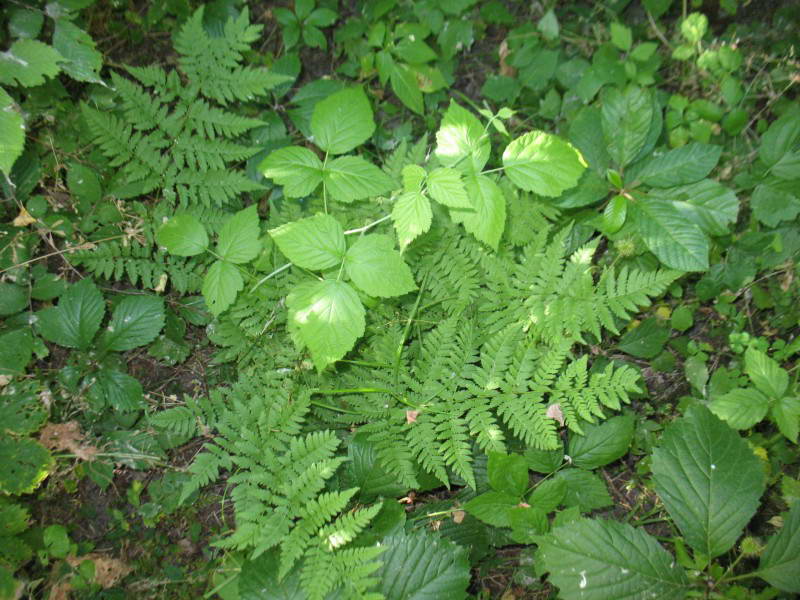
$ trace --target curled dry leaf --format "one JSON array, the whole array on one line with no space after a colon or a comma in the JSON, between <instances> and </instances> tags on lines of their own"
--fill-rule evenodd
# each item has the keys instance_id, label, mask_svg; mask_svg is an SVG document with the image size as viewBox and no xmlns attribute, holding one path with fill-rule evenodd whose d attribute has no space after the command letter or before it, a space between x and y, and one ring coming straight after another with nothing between
<instances>
[{"instance_id":1,"label":"curled dry leaf","mask_svg":"<svg viewBox=\"0 0 800 600\"><path fill-rule=\"evenodd\" d=\"M13 221L13 225L16 227L25 227L31 224L36 223L37 219L32 216L26 209L27 208L22 207L17 217Z\"/></svg>"},{"instance_id":2,"label":"curled dry leaf","mask_svg":"<svg viewBox=\"0 0 800 600\"><path fill-rule=\"evenodd\" d=\"M507 40L504 39L501 43L498 49L500 69L500 74L509 77L516 77L516 69L505 62L510 52Z\"/></svg>"},{"instance_id":3,"label":"curled dry leaf","mask_svg":"<svg viewBox=\"0 0 800 600\"><path fill-rule=\"evenodd\" d=\"M93 460L99 451L96 447L84 443L84 436L80 429L80 425L75 421L71 421L66 423L56 424L49 423L40 432L40 443L50 450L63 451L67 451L73 453L80 459L88 461Z\"/></svg>"},{"instance_id":4,"label":"curled dry leaf","mask_svg":"<svg viewBox=\"0 0 800 600\"><path fill-rule=\"evenodd\" d=\"M95 582L105 589L112 587L132 571L132 568L122 561L118 559L98 553L92 553L79 557L70 556L65 559L71 566L76 567L86 560L93 560L95 567Z\"/></svg>"},{"instance_id":5,"label":"curled dry leaf","mask_svg":"<svg viewBox=\"0 0 800 600\"><path fill-rule=\"evenodd\" d=\"M565 422L562 410L560 404L555 403L548 406L546 413L546 417L552 418L558 421L561 426L564 426Z\"/></svg>"},{"instance_id":6,"label":"curled dry leaf","mask_svg":"<svg viewBox=\"0 0 800 600\"><path fill-rule=\"evenodd\" d=\"M464 519L466 515L466 512L461 510L457 510L452 513L452 515L453 521L458 524L460 524Z\"/></svg>"},{"instance_id":7,"label":"curled dry leaf","mask_svg":"<svg viewBox=\"0 0 800 600\"><path fill-rule=\"evenodd\" d=\"M420 411L416 410L407 410L406 413L406 419L408 424L415 423Z\"/></svg>"}]
</instances>

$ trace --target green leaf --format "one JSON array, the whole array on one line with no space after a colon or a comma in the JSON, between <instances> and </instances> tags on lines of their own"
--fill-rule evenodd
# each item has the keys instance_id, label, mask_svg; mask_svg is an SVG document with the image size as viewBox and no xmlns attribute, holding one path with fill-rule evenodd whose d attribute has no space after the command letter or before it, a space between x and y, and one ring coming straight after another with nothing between
<instances>
[{"instance_id":1,"label":"green leaf","mask_svg":"<svg viewBox=\"0 0 800 600\"><path fill-rule=\"evenodd\" d=\"M708 29L708 19L704 14L695 12L688 15L681 23L680 27L683 37L691 44L697 44L703 37Z\"/></svg>"},{"instance_id":2,"label":"green leaf","mask_svg":"<svg viewBox=\"0 0 800 600\"><path fill-rule=\"evenodd\" d=\"M393 180L383 171L371 163L360 157L354 156L344 156L328 162L323 171L323 179L328 191L334 199L345 203L382 194L392 189L395 185Z\"/></svg>"},{"instance_id":3,"label":"green leaf","mask_svg":"<svg viewBox=\"0 0 800 600\"><path fill-rule=\"evenodd\" d=\"M656 490L674 521L690 546L710 559L725 553L732 547L757 509L765 487L764 472L759 460L747 444L736 432L701 405L695 404L688 409L685 416L669 425L663 434L660 446L653 452L652 467Z\"/></svg>"},{"instance_id":4,"label":"green leaf","mask_svg":"<svg viewBox=\"0 0 800 600\"><path fill-rule=\"evenodd\" d=\"M800 172L800 152L796 151L794 152L787 152L771 169L771 174L781 179L790 180L797 179Z\"/></svg>"},{"instance_id":5,"label":"green leaf","mask_svg":"<svg viewBox=\"0 0 800 600\"><path fill-rule=\"evenodd\" d=\"M732 427L739 430L748 429L760 422L766 415L769 409L769 400L760 391L750 388L736 388L714 399L709 405L710 410L717 416L725 421Z\"/></svg>"},{"instance_id":6,"label":"green leaf","mask_svg":"<svg viewBox=\"0 0 800 600\"><path fill-rule=\"evenodd\" d=\"M402 496L408 489L398 482L397 476L393 474L383 465L378 457L378 449L376 444L370 441L367 433L358 433L348 442L347 451L349 460L346 467L348 476L353 482L348 481L348 485L356 485L359 489L359 498L363 501L369 501L379 496L396 497Z\"/></svg>"},{"instance_id":7,"label":"green leaf","mask_svg":"<svg viewBox=\"0 0 800 600\"><path fill-rule=\"evenodd\" d=\"M99 178L94 170L79 163L70 163L68 166L67 179L67 185L72 195L83 204L91 206L94 205L102 200L102 189Z\"/></svg>"},{"instance_id":8,"label":"green leaf","mask_svg":"<svg viewBox=\"0 0 800 600\"><path fill-rule=\"evenodd\" d=\"M488 160L491 150L490 141L480 121L469 111L463 108L451 100L450 104L442 120L436 135L437 144L435 154L443 166L459 169L463 174L474 173L480 173Z\"/></svg>"},{"instance_id":9,"label":"green leaf","mask_svg":"<svg viewBox=\"0 0 800 600\"><path fill-rule=\"evenodd\" d=\"M57 558L65 558L69 552L70 548L70 542L66 528L62 525L50 525L43 530L43 540L46 551L51 555Z\"/></svg>"},{"instance_id":10,"label":"green leaf","mask_svg":"<svg viewBox=\"0 0 800 600\"><path fill-rule=\"evenodd\" d=\"M528 448L523 455L525 459L529 469L538 473L549 474L555 472L562 464L564 460L564 452L562 447L555 450L542 450L534 448Z\"/></svg>"},{"instance_id":11,"label":"green leaf","mask_svg":"<svg viewBox=\"0 0 800 600\"><path fill-rule=\"evenodd\" d=\"M733 191L713 180L707 179L695 183L677 187L659 190L653 190L649 193L648 197L670 202L686 218L694 223L709 235L718 236L727 234L731 225L735 223L738 216L739 201Z\"/></svg>"},{"instance_id":12,"label":"green leaf","mask_svg":"<svg viewBox=\"0 0 800 600\"><path fill-rule=\"evenodd\" d=\"M769 167L775 166L784 156L787 152L791 152L800 138L800 113L796 111L789 111L770 125L762 137L759 149L759 155L762 161Z\"/></svg>"},{"instance_id":13,"label":"green leaf","mask_svg":"<svg viewBox=\"0 0 800 600\"><path fill-rule=\"evenodd\" d=\"M615 521L582 519L559 527L540 539L536 560L542 564L542 568L550 573L549 580L558 587L563 598L581 598L587 600L632 600L642 598L652 598L660 600L683 600L688 590L688 580L684 571L658 542L643 530Z\"/></svg>"},{"instance_id":14,"label":"green leaf","mask_svg":"<svg viewBox=\"0 0 800 600\"><path fill-rule=\"evenodd\" d=\"M566 485L564 500L564 505L568 507L576 506L583 513L613 505L605 483L599 476L593 473L576 468L561 470L554 476L558 480L563 480Z\"/></svg>"},{"instance_id":15,"label":"green leaf","mask_svg":"<svg viewBox=\"0 0 800 600\"><path fill-rule=\"evenodd\" d=\"M225 588L220 589L220 599L229 600L308 600L308 595L301 585L300 574L300 569L295 569L290 572L282 579L278 578L280 561L278 552L275 550L262 554L253 560L247 560L242 565L238 581L234 579L228 587L238 588L238 594L234 596L232 592L230 596L224 595Z\"/></svg>"},{"instance_id":16,"label":"green leaf","mask_svg":"<svg viewBox=\"0 0 800 600\"><path fill-rule=\"evenodd\" d=\"M223 260L235 264L240 264L248 262L256 257L261 250L259 221L257 213L257 206L253 203L227 220L220 231L217 246L217 253Z\"/></svg>"},{"instance_id":17,"label":"green leaf","mask_svg":"<svg viewBox=\"0 0 800 600\"><path fill-rule=\"evenodd\" d=\"M373 234L360 237L348 250L345 259L345 267L348 275L355 285L370 296L381 297L389 297L400 296L413 290L417 287L410 269L401 256L394 248L394 244L391 238L385 235Z\"/></svg>"},{"instance_id":18,"label":"green leaf","mask_svg":"<svg viewBox=\"0 0 800 600\"><path fill-rule=\"evenodd\" d=\"M612 22L610 25L610 34L612 43L620 50L627 53L631 48L632 44L632 34L631 29L620 23Z\"/></svg>"},{"instance_id":19,"label":"green leaf","mask_svg":"<svg viewBox=\"0 0 800 600\"><path fill-rule=\"evenodd\" d=\"M528 498L528 502L531 506L540 510L544 513L549 513L557 509L563 502L566 496L567 484L565 480L561 479L547 479L539 482Z\"/></svg>"},{"instance_id":20,"label":"green leaf","mask_svg":"<svg viewBox=\"0 0 800 600\"><path fill-rule=\"evenodd\" d=\"M22 154L25 140L25 127L23 117L14 107L13 99L0 87L0 139L4 140L0 146L0 170L8 176L11 172L11 168L18 157Z\"/></svg>"},{"instance_id":21,"label":"green leaf","mask_svg":"<svg viewBox=\"0 0 800 600\"><path fill-rule=\"evenodd\" d=\"M770 227L777 227L781 222L794 220L800 211L800 199L790 191L782 189L775 185L773 180L757 185L751 197L751 207L756 218L761 222Z\"/></svg>"},{"instance_id":22,"label":"green leaf","mask_svg":"<svg viewBox=\"0 0 800 600\"><path fill-rule=\"evenodd\" d=\"M800 579L797 575L800 570L800 503L795 503L783 520L783 525L777 534L770 538L764 551L760 558L759 567L756 574L767 581L772 586L786 592L800 593Z\"/></svg>"},{"instance_id":23,"label":"green leaf","mask_svg":"<svg viewBox=\"0 0 800 600\"><path fill-rule=\"evenodd\" d=\"M430 202L421 192L408 192L401 195L396 201L392 211L392 217L398 238L402 250L417 237L430 229L432 218L432 212Z\"/></svg>"},{"instance_id":24,"label":"green leaf","mask_svg":"<svg viewBox=\"0 0 800 600\"><path fill-rule=\"evenodd\" d=\"M362 87L353 87L338 91L316 104L311 121L311 128L314 143L323 150L331 154L342 154L350 151L368 140L375 130L375 123L370 103Z\"/></svg>"},{"instance_id":25,"label":"green leaf","mask_svg":"<svg viewBox=\"0 0 800 600\"><path fill-rule=\"evenodd\" d=\"M488 464L487 468L489 484L493 490L521 498L529 486L528 468L524 458L518 454L505 454L497 452L490 452L488 456Z\"/></svg>"},{"instance_id":26,"label":"green leaf","mask_svg":"<svg viewBox=\"0 0 800 600\"><path fill-rule=\"evenodd\" d=\"M286 197L304 197L312 193L322 181L322 163L312 151L306 148L292 146L286 148L282 148L271 153L261 162L259 169L264 177L272 179L279 185L284 186L283 192Z\"/></svg>"},{"instance_id":27,"label":"green leaf","mask_svg":"<svg viewBox=\"0 0 800 600\"><path fill-rule=\"evenodd\" d=\"M76 348L84 350L88 348L100 326L105 310L105 306L101 293L90 279L84 279L73 285L60 297L58 306L44 309L37 314L37 323L39 331L44 338L65 347Z\"/></svg>"},{"instance_id":28,"label":"green leaf","mask_svg":"<svg viewBox=\"0 0 800 600\"><path fill-rule=\"evenodd\" d=\"M35 86L44 83L46 77L53 77L60 72L59 62L64 60L57 50L39 41L31 39L21 39L14 42L8 50L0 53L0 84L12 86L19 85L25 87Z\"/></svg>"},{"instance_id":29,"label":"green leaf","mask_svg":"<svg viewBox=\"0 0 800 600\"><path fill-rule=\"evenodd\" d=\"M398 42L395 46L395 55L400 59L406 62L416 64L423 64L434 60L438 57L431 47L422 40L414 38L406 37Z\"/></svg>"},{"instance_id":30,"label":"green leaf","mask_svg":"<svg viewBox=\"0 0 800 600\"><path fill-rule=\"evenodd\" d=\"M511 509L509 513L509 521L511 529L511 537L515 542L523 544L530 544L538 541L538 537L548 531L549 527L549 521L545 512L538 508L529 506L518 506Z\"/></svg>"},{"instance_id":31,"label":"green leaf","mask_svg":"<svg viewBox=\"0 0 800 600\"><path fill-rule=\"evenodd\" d=\"M560 29L557 17L552 9L549 9L539 21L536 28L541 32L544 38L548 40L555 40L558 38Z\"/></svg>"},{"instance_id":32,"label":"green leaf","mask_svg":"<svg viewBox=\"0 0 800 600\"><path fill-rule=\"evenodd\" d=\"M29 302L28 292L23 287L7 282L0 281L0 316L8 316L13 315L21 311L28 306Z\"/></svg>"},{"instance_id":33,"label":"green leaf","mask_svg":"<svg viewBox=\"0 0 800 600\"><path fill-rule=\"evenodd\" d=\"M588 424L583 426L584 435L571 434L567 452L572 459L573 464L580 468L591 470L609 464L625 455L633 438L634 430L634 415L614 416L601 424Z\"/></svg>"},{"instance_id":34,"label":"green leaf","mask_svg":"<svg viewBox=\"0 0 800 600\"><path fill-rule=\"evenodd\" d=\"M796 444L800 433L800 398L786 396L777 400L772 404L770 412L772 418L777 424L779 429L784 436L791 441Z\"/></svg>"},{"instance_id":35,"label":"green leaf","mask_svg":"<svg viewBox=\"0 0 800 600\"><path fill-rule=\"evenodd\" d=\"M133 295L126 297L118 303L113 312L111 321L99 340L99 345L107 350L120 351L126 351L153 341L164 326L165 318L163 299L157 296L143 295Z\"/></svg>"},{"instance_id":36,"label":"green leaf","mask_svg":"<svg viewBox=\"0 0 800 600\"><path fill-rule=\"evenodd\" d=\"M33 340L30 329L17 329L0 334L0 374L5 376L19 374L23 373L25 368L31 360L33 348Z\"/></svg>"},{"instance_id":37,"label":"green leaf","mask_svg":"<svg viewBox=\"0 0 800 600\"><path fill-rule=\"evenodd\" d=\"M384 538L382 545L387 548L380 558L383 566L375 573L380 582L379 592L388 600L436 600L440 599L461 600L467 597L467 589L470 579L470 568L466 550L455 544L424 530L411 533L400 532Z\"/></svg>"},{"instance_id":38,"label":"green leaf","mask_svg":"<svg viewBox=\"0 0 800 600\"><path fill-rule=\"evenodd\" d=\"M722 150L721 146L693 142L681 147L671 150L664 154L651 156L638 171L636 178L642 182L653 187L666 188L693 183L705 178L718 163Z\"/></svg>"},{"instance_id":39,"label":"green leaf","mask_svg":"<svg viewBox=\"0 0 800 600\"><path fill-rule=\"evenodd\" d=\"M156 235L156 240L159 245L163 246L172 254L179 256L194 256L207 250L209 240L205 228L196 217L190 214L178 214L162 225Z\"/></svg>"},{"instance_id":40,"label":"green leaf","mask_svg":"<svg viewBox=\"0 0 800 600\"><path fill-rule=\"evenodd\" d=\"M465 189L460 172L455 169L443 167L432 170L427 177L427 188L430 195L434 200L443 205L452 208L465 208L470 209L472 205Z\"/></svg>"},{"instance_id":41,"label":"green leaf","mask_svg":"<svg viewBox=\"0 0 800 600\"><path fill-rule=\"evenodd\" d=\"M424 104L421 91L419 85L415 72L405 64L396 63L392 63L389 77L392 89L404 105L412 111L420 115L424 114Z\"/></svg>"},{"instance_id":42,"label":"green leaf","mask_svg":"<svg viewBox=\"0 0 800 600\"><path fill-rule=\"evenodd\" d=\"M136 378L115 369L104 368L96 371L95 380L89 391L89 396L95 407L99 410L110 408L118 412L132 412L145 408L142 385Z\"/></svg>"},{"instance_id":43,"label":"green leaf","mask_svg":"<svg viewBox=\"0 0 800 600\"><path fill-rule=\"evenodd\" d=\"M627 217L627 212L628 200L623 194L616 194L606 206L603 212L603 226L605 231L610 234L617 232L624 224Z\"/></svg>"},{"instance_id":44,"label":"green leaf","mask_svg":"<svg viewBox=\"0 0 800 600\"><path fill-rule=\"evenodd\" d=\"M0 437L0 493L18 495L32 492L47 476L54 465L54 461L47 449L37 442L29 438L22 438L16 439L5 435Z\"/></svg>"},{"instance_id":45,"label":"green leaf","mask_svg":"<svg viewBox=\"0 0 800 600\"><path fill-rule=\"evenodd\" d=\"M503 154L503 164L506 175L520 188L543 196L554 197L560 196L564 191L576 185L587 165L580 153L571 144L556 136L540 131L531 131L514 140L508 145Z\"/></svg>"},{"instance_id":46,"label":"green leaf","mask_svg":"<svg viewBox=\"0 0 800 600\"><path fill-rule=\"evenodd\" d=\"M786 393L789 383L789 375L777 362L766 354L752 347L748 347L745 353L745 372L754 384L761 392L774 399L779 399Z\"/></svg>"},{"instance_id":47,"label":"green leaf","mask_svg":"<svg viewBox=\"0 0 800 600\"><path fill-rule=\"evenodd\" d=\"M223 261L216 261L209 269L203 280L202 292L208 311L217 316L223 312L234 302L239 291L243 289L244 283L237 267L230 263Z\"/></svg>"},{"instance_id":48,"label":"green leaf","mask_svg":"<svg viewBox=\"0 0 800 600\"><path fill-rule=\"evenodd\" d=\"M651 252L666 266L685 271L703 271L708 269L709 242L701 229L693 223L686 220L671 202L645 197L635 204L636 223L641 237Z\"/></svg>"},{"instance_id":49,"label":"green leaf","mask_svg":"<svg viewBox=\"0 0 800 600\"><path fill-rule=\"evenodd\" d=\"M333 280L323 280L302 283L294 288L287 298L290 326L296 330L302 343L309 348L314 363L320 371L330 364L340 359L354 346L357 339L363 335L365 327L365 311L355 291L346 283Z\"/></svg>"},{"instance_id":50,"label":"green leaf","mask_svg":"<svg viewBox=\"0 0 800 600\"><path fill-rule=\"evenodd\" d=\"M486 523L495 527L510 527L510 511L520 503L521 499L519 495L512 495L504 492L496 491L488 491L473 498L463 505L464 510L478 519Z\"/></svg>"},{"instance_id":51,"label":"green leaf","mask_svg":"<svg viewBox=\"0 0 800 600\"><path fill-rule=\"evenodd\" d=\"M618 348L624 352L638 358L643 358L650 359L654 358L661 352L669 337L669 333L668 329L660 325L655 316L647 319L637 326L626 333L620 340Z\"/></svg>"},{"instance_id":52,"label":"green leaf","mask_svg":"<svg viewBox=\"0 0 800 600\"><path fill-rule=\"evenodd\" d=\"M95 43L89 34L67 19L57 19L53 39L53 46L63 57L65 61L61 66L62 70L75 80L92 83L103 83L99 76L99 71L103 64L103 57L95 48Z\"/></svg>"},{"instance_id":53,"label":"green leaf","mask_svg":"<svg viewBox=\"0 0 800 600\"><path fill-rule=\"evenodd\" d=\"M462 223L467 231L471 233L479 240L496 250L505 228L506 212L505 200L502 191L494 181L485 175L470 175L465 178L465 188L474 205L473 210L455 209L450 209L451 218L457 223Z\"/></svg>"},{"instance_id":54,"label":"green leaf","mask_svg":"<svg viewBox=\"0 0 800 600\"><path fill-rule=\"evenodd\" d=\"M580 152L591 168L604 176L612 158L608 155L608 148L601 125L601 110L594 106L586 106L579 110L569 124L568 136L570 141Z\"/></svg>"},{"instance_id":55,"label":"green leaf","mask_svg":"<svg viewBox=\"0 0 800 600\"><path fill-rule=\"evenodd\" d=\"M340 264L345 257L346 245L342 227L336 219L328 215L320 214L315 216L291 222L269 231L270 235L283 254L293 263L302 268L319 271L331 268Z\"/></svg>"},{"instance_id":56,"label":"green leaf","mask_svg":"<svg viewBox=\"0 0 800 600\"><path fill-rule=\"evenodd\" d=\"M619 167L623 167L633 161L644 146L648 136L654 116L653 102L650 94L646 90L630 85L624 91L615 87L607 88L603 91L601 120L603 132L607 145L608 153Z\"/></svg>"}]
</instances>

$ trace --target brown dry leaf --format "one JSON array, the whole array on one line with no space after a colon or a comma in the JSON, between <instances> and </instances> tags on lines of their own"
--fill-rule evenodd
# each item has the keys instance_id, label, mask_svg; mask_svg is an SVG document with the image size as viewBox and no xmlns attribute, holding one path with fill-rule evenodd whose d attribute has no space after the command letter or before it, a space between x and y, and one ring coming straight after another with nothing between
<instances>
[{"instance_id":1,"label":"brown dry leaf","mask_svg":"<svg viewBox=\"0 0 800 600\"><path fill-rule=\"evenodd\" d=\"M75 420L60 424L55 424L49 423L40 432L40 442L47 448L51 450L61 450L71 452L81 459L86 461L93 460L99 450L94 447L84 443L84 435L80 430L80 426Z\"/></svg>"},{"instance_id":2,"label":"brown dry leaf","mask_svg":"<svg viewBox=\"0 0 800 600\"><path fill-rule=\"evenodd\" d=\"M37 219L32 216L26 209L27 208L22 207L17 217L13 221L13 225L16 227L25 227L29 225L37 222Z\"/></svg>"},{"instance_id":3,"label":"brown dry leaf","mask_svg":"<svg viewBox=\"0 0 800 600\"><path fill-rule=\"evenodd\" d=\"M531 505L525 502L520 502L517 506L517 507L524 508L530 508L531 506Z\"/></svg>"},{"instance_id":4,"label":"brown dry leaf","mask_svg":"<svg viewBox=\"0 0 800 600\"><path fill-rule=\"evenodd\" d=\"M564 426L565 422L562 410L560 404L556 403L549 405L546 412L546 417L552 418L557 420L561 426Z\"/></svg>"},{"instance_id":5,"label":"brown dry leaf","mask_svg":"<svg viewBox=\"0 0 800 600\"><path fill-rule=\"evenodd\" d=\"M500 74L509 77L516 77L516 69L505 62L510 52L507 41L504 39L500 45L498 51L500 62Z\"/></svg>"},{"instance_id":6,"label":"brown dry leaf","mask_svg":"<svg viewBox=\"0 0 800 600\"><path fill-rule=\"evenodd\" d=\"M464 519L466 515L465 511L459 510L455 510L452 514L453 521L458 524L460 524Z\"/></svg>"},{"instance_id":7,"label":"brown dry leaf","mask_svg":"<svg viewBox=\"0 0 800 600\"><path fill-rule=\"evenodd\" d=\"M51 587L49 597L48 595L48 600L69 600L72 588L70 582L63 582L55 584Z\"/></svg>"},{"instance_id":8,"label":"brown dry leaf","mask_svg":"<svg viewBox=\"0 0 800 600\"><path fill-rule=\"evenodd\" d=\"M420 413L420 411L416 410L407 410L406 413L406 419L408 424L414 423Z\"/></svg>"},{"instance_id":9,"label":"brown dry leaf","mask_svg":"<svg viewBox=\"0 0 800 600\"><path fill-rule=\"evenodd\" d=\"M79 557L68 556L66 559L71 566L76 567L86 560L93 560L95 567L95 582L101 585L105 589L112 587L118 582L132 571L132 568L122 561L118 559L98 553L92 553Z\"/></svg>"},{"instance_id":10,"label":"brown dry leaf","mask_svg":"<svg viewBox=\"0 0 800 600\"><path fill-rule=\"evenodd\" d=\"M10 383L12 379L11 376L5 375L0 375L0 387L4 387Z\"/></svg>"}]
</instances>

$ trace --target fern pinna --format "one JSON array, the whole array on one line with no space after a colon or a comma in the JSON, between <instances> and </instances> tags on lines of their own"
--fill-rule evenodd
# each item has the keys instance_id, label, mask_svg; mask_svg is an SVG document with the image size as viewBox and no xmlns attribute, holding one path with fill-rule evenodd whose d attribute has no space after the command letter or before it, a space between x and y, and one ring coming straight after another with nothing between
<instances>
[{"instance_id":1,"label":"fern pinna","mask_svg":"<svg viewBox=\"0 0 800 600\"><path fill-rule=\"evenodd\" d=\"M175 49L179 53L178 70L167 71L155 66L125 68L133 80L112 72L112 82L120 101L119 113L101 111L84 104L81 110L92 139L117 171L111 193L121 199L159 192L169 202L183 207L228 205L243 193L261 190L261 186L232 166L256 154L257 149L238 141L242 134L265 124L259 120L238 115L223 108L231 102L252 100L286 79L265 69L243 66L243 53L258 37L262 26L250 25L246 7L236 19L229 19L220 36L210 36L203 24L204 9L200 7L175 36Z\"/></svg>"}]
</instances>

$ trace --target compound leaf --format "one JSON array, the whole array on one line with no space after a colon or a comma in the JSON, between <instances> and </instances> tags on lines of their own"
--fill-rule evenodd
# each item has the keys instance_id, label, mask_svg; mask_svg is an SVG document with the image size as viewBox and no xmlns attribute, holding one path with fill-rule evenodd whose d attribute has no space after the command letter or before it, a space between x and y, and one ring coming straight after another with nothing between
<instances>
[{"instance_id":1,"label":"compound leaf","mask_svg":"<svg viewBox=\"0 0 800 600\"><path fill-rule=\"evenodd\" d=\"M437 144L435 154L443 166L457 169L463 173L479 173L483 168L488 160L491 150L489 138L479 120L469 111L452 101L449 106L441 122L440 127L436 135Z\"/></svg>"},{"instance_id":2,"label":"compound leaf","mask_svg":"<svg viewBox=\"0 0 800 600\"><path fill-rule=\"evenodd\" d=\"M565 190L576 186L587 165L579 151L566 141L554 135L539 131L531 131L512 141L503 153L503 164L506 175L520 188L543 196L554 197L560 196Z\"/></svg>"},{"instance_id":3,"label":"compound leaf","mask_svg":"<svg viewBox=\"0 0 800 600\"><path fill-rule=\"evenodd\" d=\"M329 215L320 214L285 224L269 231L270 235L283 254L293 263L303 268L314 270L322 270L331 268L341 263L345 255L346 245L343 230L338 221Z\"/></svg>"},{"instance_id":4,"label":"compound leaf","mask_svg":"<svg viewBox=\"0 0 800 600\"><path fill-rule=\"evenodd\" d=\"M259 168L260 172L267 178L273 179L278 185L284 186L283 192L286 197L303 197L312 193L322 181L322 163L316 155L309 149L295 146L291 146L274 151L261 162Z\"/></svg>"},{"instance_id":5,"label":"compound leaf","mask_svg":"<svg viewBox=\"0 0 800 600\"><path fill-rule=\"evenodd\" d=\"M386 192L394 187L394 181L384 172L375 165L360 157L354 156L344 156L328 162L323 171L323 177L327 190L335 200L347 203L364 198L379 195Z\"/></svg>"},{"instance_id":6,"label":"compound leaf","mask_svg":"<svg viewBox=\"0 0 800 600\"><path fill-rule=\"evenodd\" d=\"M392 297L402 295L417 288L410 269L401 256L394 248L394 244L391 238L385 235L374 234L361 237L348 249L345 261L345 267L349 276L353 283L370 296L383 297Z\"/></svg>"},{"instance_id":7,"label":"compound leaf","mask_svg":"<svg viewBox=\"0 0 800 600\"><path fill-rule=\"evenodd\" d=\"M314 143L322 149L331 154L340 154L348 152L368 140L376 128L371 106L362 87L345 88L316 103L311 121L311 130L314 137Z\"/></svg>"},{"instance_id":8,"label":"compound leaf","mask_svg":"<svg viewBox=\"0 0 800 600\"><path fill-rule=\"evenodd\" d=\"M241 274L235 265L224 261L216 261L209 269L203 280L202 293L209 311L215 316L220 314L232 304L244 284Z\"/></svg>"},{"instance_id":9,"label":"compound leaf","mask_svg":"<svg viewBox=\"0 0 800 600\"><path fill-rule=\"evenodd\" d=\"M463 224L466 230L471 233L478 239L496 250L505 227L506 213L505 199L502 191L496 183L486 175L472 175L465 176L465 188L473 203L473 209L451 209L450 214L454 222Z\"/></svg>"},{"instance_id":10,"label":"compound leaf","mask_svg":"<svg viewBox=\"0 0 800 600\"><path fill-rule=\"evenodd\" d=\"M615 416L600 424L591 424L583 425L584 435L570 434L568 453L572 460L574 465L580 468L591 470L608 464L622 457L627 451L633 438L634 430L634 419L632 415Z\"/></svg>"},{"instance_id":11,"label":"compound leaf","mask_svg":"<svg viewBox=\"0 0 800 600\"><path fill-rule=\"evenodd\" d=\"M180 214L173 217L160 227L156 235L156 240L159 245L163 246L172 254L179 256L193 256L204 252L208 246L208 236L204 227L196 217L190 214Z\"/></svg>"},{"instance_id":12,"label":"compound leaf","mask_svg":"<svg viewBox=\"0 0 800 600\"><path fill-rule=\"evenodd\" d=\"M392 217L400 245L402 250L416 238L429 230L432 222L432 212L430 202L426 196L419 192L408 192L401 195L397 200L392 211Z\"/></svg>"},{"instance_id":13,"label":"compound leaf","mask_svg":"<svg viewBox=\"0 0 800 600\"><path fill-rule=\"evenodd\" d=\"M261 249L259 221L257 213L257 206L253 204L238 212L226 221L220 232L217 247L217 252L222 259L233 264L240 264L248 262L257 256Z\"/></svg>"}]
</instances>

